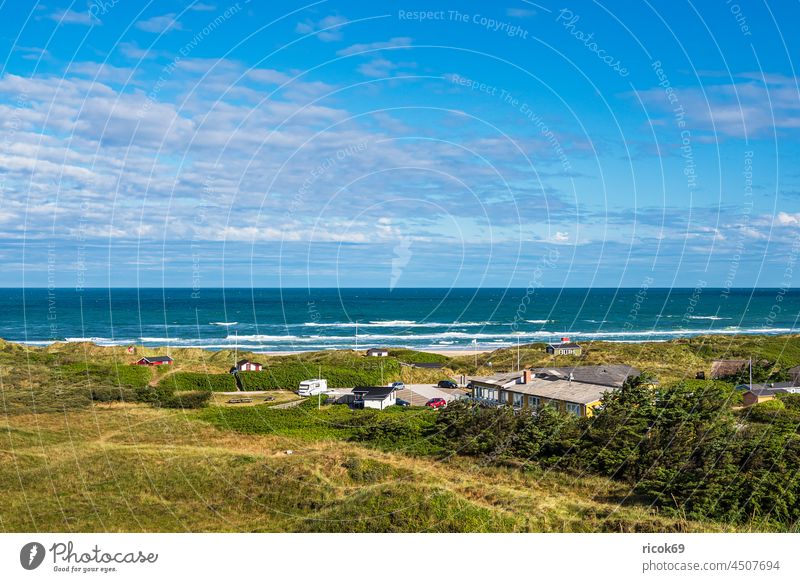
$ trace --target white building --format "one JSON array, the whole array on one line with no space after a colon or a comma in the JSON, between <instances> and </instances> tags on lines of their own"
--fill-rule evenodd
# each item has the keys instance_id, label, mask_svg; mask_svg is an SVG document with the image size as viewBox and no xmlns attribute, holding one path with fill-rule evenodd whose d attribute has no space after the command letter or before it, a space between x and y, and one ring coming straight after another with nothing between
<instances>
[{"instance_id":1,"label":"white building","mask_svg":"<svg viewBox=\"0 0 800 582\"><path fill-rule=\"evenodd\" d=\"M393 387L380 386L382 387L355 387L352 392L354 396L353 402L353 406L357 408L370 408L382 410L388 407L396 404L396 389Z\"/></svg>"}]
</instances>

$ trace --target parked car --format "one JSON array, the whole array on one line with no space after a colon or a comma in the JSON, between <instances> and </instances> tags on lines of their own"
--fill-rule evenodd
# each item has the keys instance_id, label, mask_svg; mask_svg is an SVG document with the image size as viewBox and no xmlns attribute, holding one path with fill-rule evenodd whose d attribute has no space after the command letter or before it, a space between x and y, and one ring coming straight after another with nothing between
<instances>
[{"instance_id":1,"label":"parked car","mask_svg":"<svg viewBox=\"0 0 800 582\"><path fill-rule=\"evenodd\" d=\"M437 386L440 388L444 388L453 389L458 387L457 383L454 382L450 380L443 380L439 381Z\"/></svg>"},{"instance_id":2,"label":"parked car","mask_svg":"<svg viewBox=\"0 0 800 582\"><path fill-rule=\"evenodd\" d=\"M442 398L432 398L426 402L425 406L429 407L433 409L445 408L447 406L447 402Z\"/></svg>"},{"instance_id":3,"label":"parked car","mask_svg":"<svg viewBox=\"0 0 800 582\"><path fill-rule=\"evenodd\" d=\"M397 390L401 390L405 389L405 384L402 382L396 382L392 383L391 387Z\"/></svg>"},{"instance_id":4,"label":"parked car","mask_svg":"<svg viewBox=\"0 0 800 582\"><path fill-rule=\"evenodd\" d=\"M395 404L398 406L407 407L411 406L411 402L401 399L397 398Z\"/></svg>"}]
</instances>

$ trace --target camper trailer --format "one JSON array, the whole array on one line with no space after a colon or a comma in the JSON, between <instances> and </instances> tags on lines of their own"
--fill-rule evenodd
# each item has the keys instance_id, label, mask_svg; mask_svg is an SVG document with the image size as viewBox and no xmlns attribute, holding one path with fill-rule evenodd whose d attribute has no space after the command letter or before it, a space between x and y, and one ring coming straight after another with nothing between
<instances>
[{"instance_id":1,"label":"camper trailer","mask_svg":"<svg viewBox=\"0 0 800 582\"><path fill-rule=\"evenodd\" d=\"M312 396L325 393L327 390L327 379L312 379L300 382L298 393L301 396Z\"/></svg>"}]
</instances>

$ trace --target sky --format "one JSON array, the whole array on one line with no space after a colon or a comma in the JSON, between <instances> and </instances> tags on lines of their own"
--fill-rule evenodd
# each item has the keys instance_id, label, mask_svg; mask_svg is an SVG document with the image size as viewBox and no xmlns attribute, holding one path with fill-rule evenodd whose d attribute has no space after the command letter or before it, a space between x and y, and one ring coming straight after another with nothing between
<instances>
[{"instance_id":1,"label":"sky","mask_svg":"<svg viewBox=\"0 0 800 582\"><path fill-rule=\"evenodd\" d=\"M800 244L800 94L796 69L800 7L796 2L673 1L613 2L311 2L137 2L106 0L43 3L5 0L0 7L0 286L341 287L778 287L795 285Z\"/></svg>"}]
</instances>

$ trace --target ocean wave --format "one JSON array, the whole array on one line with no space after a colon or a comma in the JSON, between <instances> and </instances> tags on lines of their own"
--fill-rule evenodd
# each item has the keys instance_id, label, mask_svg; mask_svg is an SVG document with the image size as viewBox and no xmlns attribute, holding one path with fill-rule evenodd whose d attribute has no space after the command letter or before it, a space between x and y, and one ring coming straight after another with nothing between
<instances>
[{"instance_id":1,"label":"ocean wave","mask_svg":"<svg viewBox=\"0 0 800 582\"><path fill-rule=\"evenodd\" d=\"M480 327L496 325L510 325L505 323L491 322L419 322L408 320L388 320L386 321L373 321L364 323L346 322L334 322L330 323L316 322L307 322L300 325L306 327L354 328L357 325L359 329L364 328L374 328L395 327L406 328L467 327Z\"/></svg>"},{"instance_id":2,"label":"ocean wave","mask_svg":"<svg viewBox=\"0 0 800 582\"><path fill-rule=\"evenodd\" d=\"M117 339L101 337L66 337L63 341L70 343L92 343L101 346L121 346L136 343L136 341L132 339Z\"/></svg>"},{"instance_id":3,"label":"ocean wave","mask_svg":"<svg viewBox=\"0 0 800 582\"><path fill-rule=\"evenodd\" d=\"M308 334L278 334L228 335L224 337L187 338L173 337L142 337L137 340L127 338L117 339L99 336L79 337L68 337L63 340L17 339L9 336L9 341L18 341L30 345L44 346L60 341L73 342L90 342L100 346L124 346L137 343L143 343L150 346L168 345L174 348L194 348L214 350L225 349L292 351L335 349L352 349L356 347L356 336L339 334L331 335L312 333ZM557 334L551 332L532 330L513 333L503 331L475 333L464 331L445 330L431 333L373 333L359 334L357 345L359 349L385 345L420 349L446 346L456 349L476 346L488 349L495 349L502 346L513 346L520 339L526 343L552 341ZM800 332L798 328L754 326L750 327L729 326L718 329L690 329L686 327L671 329L580 331L572 330L566 333L575 341L601 340L618 342L661 341L679 337L690 337L700 335L724 335L787 334Z\"/></svg>"},{"instance_id":4,"label":"ocean wave","mask_svg":"<svg viewBox=\"0 0 800 582\"><path fill-rule=\"evenodd\" d=\"M284 335L274 335L256 334L254 335L237 335L233 336L229 335L223 339L231 341L256 341L260 342L267 341L276 341L301 342L314 341L328 337L332 339L354 339L349 336L306 336Z\"/></svg>"},{"instance_id":5,"label":"ocean wave","mask_svg":"<svg viewBox=\"0 0 800 582\"><path fill-rule=\"evenodd\" d=\"M219 326L233 326L238 324L238 322L210 322L210 325Z\"/></svg>"},{"instance_id":6,"label":"ocean wave","mask_svg":"<svg viewBox=\"0 0 800 582\"><path fill-rule=\"evenodd\" d=\"M710 320L714 321L719 320L728 320L732 319L728 317L710 316L689 316L685 317L688 319L703 320Z\"/></svg>"},{"instance_id":7,"label":"ocean wave","mask_svg":"<svg viewBox=\"0 0 800 582\"><path fill-rule=\"evenodd\" d=\"M556 320L540 319L534 319L532 320L525 320L525 322L535 324L545 324L550 322L554 322Z\"/></svg>"}]
</instances>

